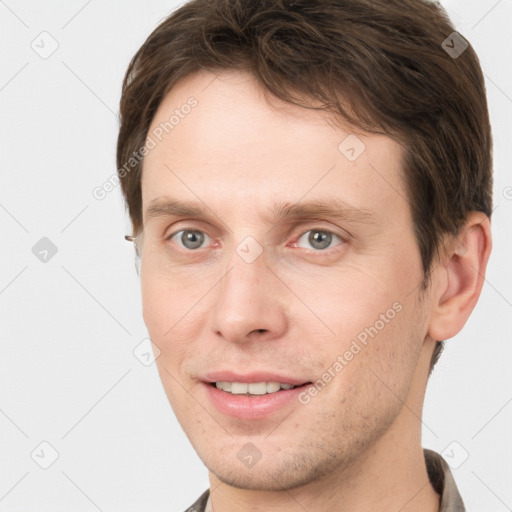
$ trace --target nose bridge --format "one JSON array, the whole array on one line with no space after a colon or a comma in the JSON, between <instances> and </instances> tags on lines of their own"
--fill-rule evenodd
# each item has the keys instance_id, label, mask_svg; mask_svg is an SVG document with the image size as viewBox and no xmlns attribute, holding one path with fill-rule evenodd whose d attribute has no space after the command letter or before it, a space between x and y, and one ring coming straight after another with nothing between
<instances>
[{"instance_id":1,"label":"nose bridge","mask_svg":"<svg viewBox=\"0 0 512 512\"><path fill-rule=\"evenodd\" d=\"M262 245L252 237L245 237L232 251L226 263L226 273L220 284L215 300L213 320L213 329L229 341L245 341L251 332L265 330L268 336L278 336L286 326L286 316L280 301L280 294L275 277L267 266L267 257Z\"/></svg>"}]
</instances>

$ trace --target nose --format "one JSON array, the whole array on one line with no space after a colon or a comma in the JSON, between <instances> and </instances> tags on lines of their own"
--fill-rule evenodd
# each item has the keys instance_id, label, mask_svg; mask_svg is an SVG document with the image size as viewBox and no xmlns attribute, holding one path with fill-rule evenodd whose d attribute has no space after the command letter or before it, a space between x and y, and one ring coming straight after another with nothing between
<instances>
[{"instance_id":1,"label":"nose","mask_svg":"<svg viewBox=\"0 0 512 512\"><path fill-rule=\"evenodd\" d=\"M287 328L287 304L286 289L266 262L265 251L255 261L248 263L235 253L230 261L228 272L217 288L213 313L212 327L216 335L221 337L229 342L243 344L253 340L270 340L282 337Z\"/></svg>"}]
</instances>

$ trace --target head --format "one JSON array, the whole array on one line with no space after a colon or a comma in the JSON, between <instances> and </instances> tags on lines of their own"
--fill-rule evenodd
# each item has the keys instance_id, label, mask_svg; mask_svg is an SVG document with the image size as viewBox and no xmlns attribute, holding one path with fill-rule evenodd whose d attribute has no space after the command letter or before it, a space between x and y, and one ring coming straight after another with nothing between
<instances>
[{"instance_id":1,"label":"head","mask_svg":"<svg viewBox=\"0 0 512 512\"><path fill-rule=\"evenodd\" d=\"M144 317L150 336L161 352L157 364L167 395L184 430L206 465L217 475L236 486L267 489L293 487L353 463L379 441L418 426L403 405L419 413L428 375L439 356L443 341L461 330L478 299L490 250L491 180L491 137L482 72L470 44L457 58L442 46L455 30L439 4L419 0L314 2L201 0L185 4L157 27L131 61L123 86L117 157L119 175L141 257L141 279ZM236 372L268 371L309 383L294 403L265 417L244 421L218 412L209 401L208 379L212 371L230 369ZM263 455L266 467L245 468L236 455L249 439Z\"/></svg>"}]
</instances>

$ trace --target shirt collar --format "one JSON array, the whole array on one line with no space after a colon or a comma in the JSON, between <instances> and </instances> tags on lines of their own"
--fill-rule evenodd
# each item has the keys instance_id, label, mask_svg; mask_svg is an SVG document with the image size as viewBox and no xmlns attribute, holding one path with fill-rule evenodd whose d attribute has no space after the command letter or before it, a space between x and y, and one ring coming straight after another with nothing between
<instances>
[{"instance_id":1,"label":"shirt collar","mask_svg":"<svg viewBox=\"0 0 512 512\"><path fill-rule=\"evenodd\" d=\"M424 449L424 455L429 478L432 485L441 498L439 512L465 512L465 507L447 462L437 453L428 449Z\"/></svg>"}]
</instances>

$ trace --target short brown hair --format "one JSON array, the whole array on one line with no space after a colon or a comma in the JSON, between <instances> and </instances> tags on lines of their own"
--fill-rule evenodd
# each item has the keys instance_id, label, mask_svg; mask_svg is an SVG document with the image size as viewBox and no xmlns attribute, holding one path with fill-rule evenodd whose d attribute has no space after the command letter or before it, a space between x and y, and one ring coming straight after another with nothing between
<instances>
[{"instance_id":1,"label":"short brown hair","mask_svg":"<svg viewBox=\"0 0 512 512\"><path fill-rule=\"evenodd\" d=\"M470 44L457 33L443 8L431 0L193 0L175 11L155 29L132 59L124 78L120 108L121 122L117 148L118 173L135 235L142 231L141 177L143 158L132 158L144 148L150 124L163 98L179 80L203 69L215 72L231 69L250 72L271 93L282 100L308 108L322 109L336 113L351 125L369 132L386 134L403 146L403 173L426 281L444 234L457 235L470 210L482 211L490 218L492 210L492 141L483 76L477 56ZM432 367L440 354L443 345L439 341L432 359Z\"/></svg>"}]
</instances>

